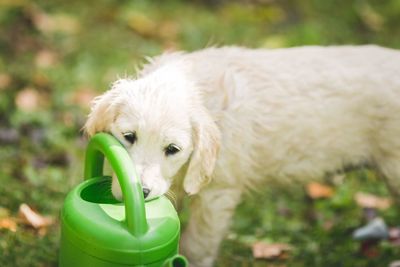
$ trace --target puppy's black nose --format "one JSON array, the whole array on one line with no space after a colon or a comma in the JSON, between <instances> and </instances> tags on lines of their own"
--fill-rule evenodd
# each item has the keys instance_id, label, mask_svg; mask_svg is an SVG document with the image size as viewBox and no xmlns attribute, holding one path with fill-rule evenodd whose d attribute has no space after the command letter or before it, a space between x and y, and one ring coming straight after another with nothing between
<instances>
[{"instance_id":1,"label":"puppy's black nose","mask_svg":"<svg viewBox=\"0 0 400 267\"><path fill-rule=\"evenodd\" d=\"M144 198L147 198L148 194L149 196L150 191L151 190L147 188L143 188L143 192Z\"/></svg>"}]
</instances>

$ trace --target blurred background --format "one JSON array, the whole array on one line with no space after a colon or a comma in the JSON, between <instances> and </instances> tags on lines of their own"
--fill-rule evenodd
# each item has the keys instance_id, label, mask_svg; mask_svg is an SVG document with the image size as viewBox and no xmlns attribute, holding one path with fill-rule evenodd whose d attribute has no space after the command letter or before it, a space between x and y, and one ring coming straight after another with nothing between
<instances>
[{"instance_id":1,"label":"blurred background","mask_svg":"<svg viewBox=\"0 0 400 267\"><path fill-rule=\"evenodd\" d=\"M156 1L134 0L68 0L0 0L0 266L57 266L59 234L59 211L66 193L82 179L84 149L87 142L81 131L93 97L105 91L117 77L134 74L136 66L142 63L145 56L154 56L166 50L186 50L191 51L209 46L236 45L252 47L273 48L306 45L362 44L371 43L400 49L400 0L313 0L309 1L295 0L199 0L195 1L173 0ZM400 219L400 212L392 205L385 187L370 170L364 169L336 176L330 182L316 183L290 188L271 187L266 195L249 196L247 202L239 207L232 229L222 246L216 266L387 266L400 259L399 237L395 235ZM352 231L376 217L381 217L392 232L391 239L359 242L352 239ZM182 220L185 224L187 215L183 214Z\"/></svg>"}]
</instances>

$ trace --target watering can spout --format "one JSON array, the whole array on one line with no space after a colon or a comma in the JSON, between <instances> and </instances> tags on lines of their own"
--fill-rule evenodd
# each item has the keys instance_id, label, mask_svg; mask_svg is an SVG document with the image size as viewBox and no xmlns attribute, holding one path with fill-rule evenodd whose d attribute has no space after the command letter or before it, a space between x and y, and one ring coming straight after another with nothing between
<instances>
[{"instance_id":1,"label":"watering can spout","mask_svg":"<svg viewBox=\"0 0 400 267\"><path fill-rule=\"evenodd\" d=\"M185 267L189 266L187 259L183 256L178 254L170 258L169 258L164 262L163 267Z\"/></svg>"}]
</instances>

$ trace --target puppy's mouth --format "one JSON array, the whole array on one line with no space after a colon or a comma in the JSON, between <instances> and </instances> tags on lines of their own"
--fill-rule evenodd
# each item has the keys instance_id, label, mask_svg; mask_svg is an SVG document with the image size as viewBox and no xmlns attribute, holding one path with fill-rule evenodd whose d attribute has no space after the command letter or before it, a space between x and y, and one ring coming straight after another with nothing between
<instances>
[{"instance_id":1,"label":"puppy's mouth","mask_svg":"<svg viewBox=\"0 0 400 267\"><path fill-rule=\"evenodd\" d=\"M168 183L164 182L159 182L157 187L152 186L152 188L142 184L143 194L145 201L150 201L159 197L162 195L168 195L168 191L169 187ZM113 174L111 189L112 194L117 200L122 201L123 197L121 189L117 178Z\"/></svg>"}]
</instances>

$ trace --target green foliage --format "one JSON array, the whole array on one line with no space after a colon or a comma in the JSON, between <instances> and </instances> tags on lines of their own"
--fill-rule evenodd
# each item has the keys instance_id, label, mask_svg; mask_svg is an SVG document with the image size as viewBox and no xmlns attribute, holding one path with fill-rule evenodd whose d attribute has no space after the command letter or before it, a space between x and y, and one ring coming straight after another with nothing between
<instances>
[{"instance_id":1,"label":"green foliage","mask_svg":"<svg viewBox=\"0 0 400 267\"><path fill-rule=\"evenodd\" d=\"M313 44L318 45L375 43L400 49L400 0L317 1L286 0L282 1L225 1L221 0L197 1L170 0L166 1L124 0L54 1L0 0L0 183L0 206L10 211L16 217L20 203L27 203L43 213L57 217L64 197L71 187L82 179L82 159L86 141L81 132L88 109L89 99L107 89L118 76L135 75L135 66L143 63L143 56L153 56L166 49L182 49L190 51L213 45L240 45L271 48ZM218 266L265 266L265 262L253 260L249 245L256 240L291 243L295 249L288 259L266 262L271 266L286 264L290 266L385 266L397 256L400 250L384 242L379 245L380 254L374 258L367 258L359 253L359 245L351 239L351 231L363 224L362 211L354 204L353 195L360 190L381 195L388 195L384 185L369 172L356 172L348 175L347 180L337 188L334 196L327 200L309 201L299 186L292 189L271 188L265 196L249 197L249 201L239 207L231 233L222 246ZM16 233L0 228L0 266L57 266L59 227L57 222L43 237L28 227L19 226ZM391 225L398 224L400 214L394 207L380 214Z\"/></svg>"}]
</instances>

